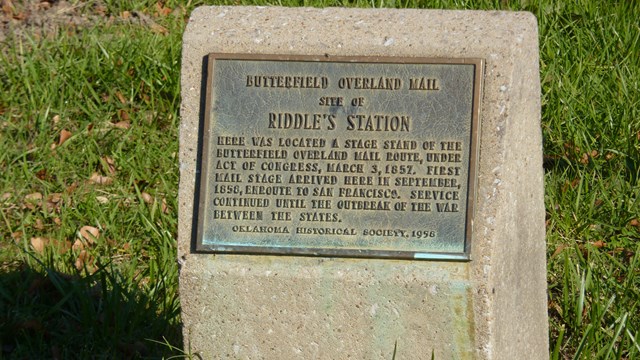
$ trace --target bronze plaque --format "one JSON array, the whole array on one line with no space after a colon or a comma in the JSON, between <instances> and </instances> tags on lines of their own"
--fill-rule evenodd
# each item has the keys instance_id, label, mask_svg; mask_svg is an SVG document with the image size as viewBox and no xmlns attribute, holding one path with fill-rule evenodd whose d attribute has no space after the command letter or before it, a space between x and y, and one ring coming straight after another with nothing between
<instances>
[{"instance_id":1,"label":"bronze plaque","mask_svg":"<svg viewBox=\"0 0 640 360\"><path fill-rule=\"evenodd\" d=\"M468 260L472 233L478 139L478 108L483 67L482 59L450 59L214 54L209 54L200 184L198 197L196 250L208 252L278 254L447 260Z\"/></svg>"}]
</instances>

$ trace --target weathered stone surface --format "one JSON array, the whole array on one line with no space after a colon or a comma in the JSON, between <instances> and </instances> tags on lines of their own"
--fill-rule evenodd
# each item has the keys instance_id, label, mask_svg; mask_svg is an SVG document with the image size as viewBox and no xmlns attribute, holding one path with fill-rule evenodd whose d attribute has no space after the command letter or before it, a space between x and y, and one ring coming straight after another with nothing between
<instances>
[{"instance_id":1,"label":"weathered stone surface","mask_svg":"<svg viewBox=\"0 0 640 360\"><path fill-rule=\"evenodd\" d=\"M436 359L548 359L546 300L546 274L537 28L535 18L527 13L459 11L217 7L202 7L194 10L184 36L182 71L182 97L180 140L179 238L180 288L186 347L205 358L298 359L390 359L396 347L396 359L429 359L433 350ZM199 124L202 116L203 59L210 52L358 56L464 57L485 59L485 75L480 110L481 131L476 212L470 262L441 262L202 254L193 253L193 218Z\"/></svg>"}]
</instances>

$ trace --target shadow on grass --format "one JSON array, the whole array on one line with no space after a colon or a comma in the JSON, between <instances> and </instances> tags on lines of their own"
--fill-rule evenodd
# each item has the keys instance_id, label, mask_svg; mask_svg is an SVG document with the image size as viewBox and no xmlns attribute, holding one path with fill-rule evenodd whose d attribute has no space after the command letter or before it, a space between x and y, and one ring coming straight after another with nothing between
<instances>
[{"instance_id":1,"label":"shadow on grass","mask_svg":"<svg viewBox=\"0 0 640 360\"><path fill-rule=\"evenodd\" d=\"M36 268L21 262L15 262L7 267L0 268L0 337L1 349L0 358L30 359L115 358L121 359L158 358L181 355L182 342L179 319L179 308L177 296L173 291L168 297L162 284L154 286L135 284L114 272L107 266L100 267L92 274L80 275L66 275L44 267Z\"/></svg>"}]
</instances>

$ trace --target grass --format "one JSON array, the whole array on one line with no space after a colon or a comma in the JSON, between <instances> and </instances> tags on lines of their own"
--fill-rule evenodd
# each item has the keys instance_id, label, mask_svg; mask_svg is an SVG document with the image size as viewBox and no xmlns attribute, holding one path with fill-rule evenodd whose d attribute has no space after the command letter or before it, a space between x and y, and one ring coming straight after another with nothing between
<instances>
[{"instance_id":1,"label":"grass","mask_svg":"<svg viewBox=\"0 0 640 360\"><path fill-rule=\"evenodd\" d=\"M178 148L180 47L185 15L200 3L169 2L163 5L174 12L163 14L155 1L114 1L104 1L104 20L86 28L63 27L50 36L11 36L0 46L0 268L0 358L156 358L187 355L181 351L175 246L177 216ZM539 19L545 165L551 358L556 359L640 359L640 192L640 54L639 1L555 1L423 1L239 0L225 3L252 5L392 7L530 10ZM153 21L108 21L108 16L126 20L125 12L143 14ZM82 11L96 11L87 5Z\"/></svg>"}]
</instances>

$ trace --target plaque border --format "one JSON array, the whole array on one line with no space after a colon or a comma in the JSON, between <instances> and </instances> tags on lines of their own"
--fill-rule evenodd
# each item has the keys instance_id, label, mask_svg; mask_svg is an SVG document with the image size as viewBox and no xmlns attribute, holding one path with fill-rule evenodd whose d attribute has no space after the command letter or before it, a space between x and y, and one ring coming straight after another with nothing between
<instances>
[{"instance_id":1,"label":"plaque border","mask_svg":"<svg viewBox=\"0 0 640 360\"><path fill-rule=\"evenodd\" d=\"M419 57L369 56L302 55L270 54L223 53L216 52L204 57L207 61L206 88L202 92L205 96L202 133L197 136L202 145L200 161L196 166L197 187L195 197L197 203L193 210L195 222L197 226L193 241L195 253L211 253L257 255L310 256L323 257L400 259L407 260L455 261L471 261L471 248L475 210L477 179L477 166L479 158L480 114L480 104L484 74L485 60L481 58L441 58ZM280 61L350 63L422 64L461 64L474 65L470 146L469 167L467 183L468 188L465 224L464 252L456 253L445 252L349 249L301 247L232 245L202 245L203 231L203 220L200 215L204 212L205 203L202 194L206 189L207 172L202 165L208 163L208 151L210 134L211 94L213 78L213 67L216 59L227 60Z\"/></svg>"}]
</instances>

